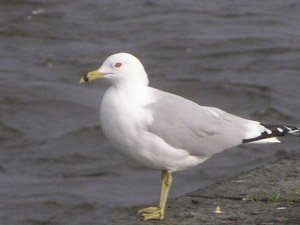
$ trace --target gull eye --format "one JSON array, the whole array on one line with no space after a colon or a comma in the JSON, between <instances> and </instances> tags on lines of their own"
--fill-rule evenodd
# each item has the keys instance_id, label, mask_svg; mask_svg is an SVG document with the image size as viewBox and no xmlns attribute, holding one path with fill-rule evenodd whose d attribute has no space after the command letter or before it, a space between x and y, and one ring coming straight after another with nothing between
<instances>
[{"instance_id":1,"label":"gull eye","mask_svg":"<svg viewBox=\"0 0 300 225\"><path fill-rule=\"evenodd\" d=\"M119 62L114 65L116 68L120 68L122 65L123 64Z\"/></svg>"}]
</instances>

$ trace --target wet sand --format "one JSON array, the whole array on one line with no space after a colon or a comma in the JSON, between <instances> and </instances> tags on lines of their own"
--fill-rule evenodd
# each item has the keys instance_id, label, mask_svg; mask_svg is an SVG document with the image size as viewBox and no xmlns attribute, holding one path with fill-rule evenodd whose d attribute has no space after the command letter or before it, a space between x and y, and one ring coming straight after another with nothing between
<instances>
[{"instance_id":1,"label":"wet sand","mask_svg":"<svg viewBox=\"0 0 300 225\"><path fill-rule=\"evenodd\" d=\"M300 157L295 158L285 159L253 170L239 175L232 179L223 181L210 186L202 190L197 191L170 201L167 213L167 218L163 221L142 221L135 212L139 208L132 208L128 209L128 216L119 220L112 224L135 225L141 224L150 225L154 225L158 224L163 225L185 225L203 224L201 225L218 224L233 224L278 225L286 224L293 225L299 224L300 220ZM217 206L220 210L219 213L216 212Z\"/></svg>"}]
</instances>

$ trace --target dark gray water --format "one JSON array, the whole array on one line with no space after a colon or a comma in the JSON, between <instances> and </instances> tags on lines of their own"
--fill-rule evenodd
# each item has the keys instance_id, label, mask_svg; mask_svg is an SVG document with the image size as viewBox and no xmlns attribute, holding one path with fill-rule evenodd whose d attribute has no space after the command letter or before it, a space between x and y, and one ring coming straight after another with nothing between
<instances>
[{"instance_id":1,"label":"dark gray water","mask_svg":"<svg viewBox=\"0 0 300 225\"><path fill-rule=\"evenodd\" d=\"M155 203L159 197L160 181L160 172L145 169L129 162L112 149L101 133L98 120L99 103L107 85L101 81L82 86L78 84L80 75L97 68L108 55L121 51L133 53L141 59L150 77L151 85L186 97L203 105L216 106L235 114L269 123L300 124L300 4L299 0L283 1L278 0L262 1L170 1L146 1L48 0L1 0L0 5L0 201L0 225L24 225L49 224L53 225L104 224L127 213L126 208L137 204ZM216 156L194 169L176 174L174 188L171 197L179 196L254 167L288 156L300 157L299 140L287 139L284 145L248 145L230 150Z\"/></svg>"}]
</instances>

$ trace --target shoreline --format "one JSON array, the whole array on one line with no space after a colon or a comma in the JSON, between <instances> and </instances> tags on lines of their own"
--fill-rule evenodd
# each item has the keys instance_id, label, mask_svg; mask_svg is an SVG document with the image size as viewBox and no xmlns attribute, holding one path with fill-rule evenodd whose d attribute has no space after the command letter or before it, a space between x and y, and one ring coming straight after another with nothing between
<instances>
[{"instance_id":1,"label":"shoreline","mask_svg":"<svg viewBox=\"0 0 300 225\"><path fill-rule=\"evenodd\" d=\"M169 200L169 202L166 214L166 219L162 221L142 221L135 211L144 206L129 208L127 216L115 221L111 224L116 225L120 224L125 225L137 225L141 224L150 225L188 225L201 224L205 225L218 224L230 224L281 225L283 224L296 225L300 223L300 157L295 157L281 160L252 170L238 175L231 179L218 182L208 187L174 199Z\"/></svg>"}]
</instances>

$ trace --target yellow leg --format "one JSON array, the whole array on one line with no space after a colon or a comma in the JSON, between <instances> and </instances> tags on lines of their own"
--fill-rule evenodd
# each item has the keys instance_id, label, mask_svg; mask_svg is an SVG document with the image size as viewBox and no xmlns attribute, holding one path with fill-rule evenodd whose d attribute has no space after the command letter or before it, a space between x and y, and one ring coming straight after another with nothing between
<instances>
[{"instance_id":1,"label":"yellow leg","mask_svg":"<svg viewBox=\"0 0 300 225\"><path fill-rule=\"evenodd\" d=\"M138 212L144 219L145 220L163 220L165 215L165 210L170 188L172 184L173 178L171 172L169 172L165 170L163 170L162 173L162 183L160 200L159 205L158 207L150 207L144 208L138 211Z\"/></svg>"}]
</instances>

